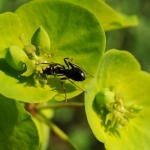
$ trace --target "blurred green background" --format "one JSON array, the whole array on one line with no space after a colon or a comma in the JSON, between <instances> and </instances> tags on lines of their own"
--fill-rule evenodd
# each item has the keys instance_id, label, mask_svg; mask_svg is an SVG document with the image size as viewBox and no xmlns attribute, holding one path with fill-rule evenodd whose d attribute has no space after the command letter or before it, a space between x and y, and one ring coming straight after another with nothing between
<instances>
[{"instance_id":1,"label":"blurred green background","mask_svg":"<svg viewBox=\"0 0 150 150\"><path fill-rule=\"evenodd\" d=\"M142 69L148 72L150 72L150 14L150 1L148 0L114 0L106 0L106 3L113 7L116 10L120 12L124 13L128 15L137 15L137 16L139 20L139 25L135 27L131 27L119 30L117 30L111 31L106 33L107 37L107 45L106 49L116 48L118 49L127 50L131 52L137 59L140 62Z\"/></svg>"},{"instance_id":2,"label":"blurred green background","mask_svg":"<svg viewBox=\"0 0 150 150\"><path fill-rule=\"evenodd\" d=\"M126 50L132 53L137 59L140 63L143 70L150 72L150 15L149 17L150 11L150 2L147 0L110 0L106 0L104 1L117 11L124 13L128 15L137 15L139 19L139 25L135 27L132 27L106 32L106 36L107 40L106 51L113 48L122 50ZM87 122L85 113L83 108L61 108L59 109L55 109L54 117L53 120L71 139L79 148L81 150L104 150L104 146L98 141L96 139L91 131ZM30 0L0 0L0 14L9 11L13 11L17 8L24 3L28 2ZM70 150L69 146L58 138L53 132L52 132L49 146L47 150ZM70 101L74 101L83 102L83 94L82 94Z\"/></svg>"}]
</instances>

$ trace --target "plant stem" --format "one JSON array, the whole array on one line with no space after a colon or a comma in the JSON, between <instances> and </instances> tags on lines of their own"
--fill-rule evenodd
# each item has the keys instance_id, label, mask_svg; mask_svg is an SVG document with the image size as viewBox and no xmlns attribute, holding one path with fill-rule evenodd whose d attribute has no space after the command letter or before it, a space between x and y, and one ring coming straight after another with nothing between
<instances>
[{"instance_id":1,"label":"plant stem","mask_svg":"<svg viewBox=\"0 0 150 150\"><path fill-rule=\"evenodd\" d=\"M43 105L40 104L36 106L36 108L37 110L44 109L48 108L46 109L50 108L54 108L67 107L84 107L84 103L70 102L71 103L66 103L52 104L47 104L45 105L41 104Z\"/></svg>"},{"instance_id":2,"label":"plant stem","mask_svg":"<svg viewBox=\"0 0 150 150\"><path fill-rule=\"evenodd\" d=\"M66 134L57 126L48 120L42 115L37 114L33 117L35 117L39 120L47 124L53 132L63 140L68 143L68 144L72 149L73 150L78 150L75 145L74 145Z\"/></svg>"}]
</instances>

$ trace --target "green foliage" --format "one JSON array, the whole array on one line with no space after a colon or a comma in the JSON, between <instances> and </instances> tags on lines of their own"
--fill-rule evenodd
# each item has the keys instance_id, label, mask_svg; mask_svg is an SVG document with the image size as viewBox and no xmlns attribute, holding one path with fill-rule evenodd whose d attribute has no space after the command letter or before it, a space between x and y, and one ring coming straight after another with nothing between
<instances>
[{"instance_id":1,"label":"green foliage","mask_svg":"<svg viewBox=\"0 0 150 150\"><path fill-rule=\"evenodd\" d=\"M16 14L9 12L2 14L0 16L1 23L0 21L0 36L1 34L0 39L1 42L0 47L0 58L4 58L5 52L4 54L4 49L9 47L13 45L16 45L22 48L21 42L20 41L18 37L19 33L20 35L21 26L23 25L21 25L19 17ZM11 21L11 25L10 23Z\"/></svg>"},{"instance_id":2,"label":"green foliage","mask_svg":"<svg viewBox=\"0 0 150 150\"><path fill-rule=\"evenodd\" d=\"M117 29L126 27L131 26L136 26L138 23L136 16L128 16L124 14L119 13L114 10L103 1L101 0L93 0L92 3L88 0L67 0L83 6L87 8L93 12L97 17L98 19L105 31Z\"/></svg>"},{"instance_id":3,"label":"green foliage","mask_svg":"<svg viewBox=\"0 0 150 150\"><path fill-rule=\"evenodd\" d=\"M60 83L60 77L56 76L48 76L48 80L43 74L43 70L49 67L49 64L54 63L65 65L63 59L66 57L72 59L74 63L80 66L90 74L94 75L94 79L86 74L86 80L82 82L75 82L78 86L87 91L85 95L85 108L88 122L96 138L105 144L105 148L109 150L142 149L148 149L149 145L149 102L150 76L146 72L142 71L139 64L131 54L125 51L110 50L103 55L105 48L105 35L104 31L123 28L137 25L137 20L136 16L129 16L119 13L114 10L103 1L99 0L90 1L86 0L69 0L65 1L61 0L34 0L21 6L13 13L8 12L0 15L0 74L1 78L0 83L0 119L2 123L0 125L0 149L4 149L13 150L22 148L29 150L46 150L49 140L49 131L53 130L59 137L70 145L73 149L77 149L66 134L55 125L51 120L53 113L52 109L45 110L44 108L53 108L74 106L82 107L84 104L72 103L65 104L63 103L56 104L55 100L61 101L65 99L63 90ZM79 95L82 91L68 81L64 81L67 92L67 100ZM81 140L79 140L78 135L82 130L76 130L76 135L72 138L79 143L80 147L84 147L85 143L89 143L79 135ZM87 134L83 134L86 140ZM34 115L31 118L30 114Z\"/></svg>"},{"instance_id":4,"label":"green foliage","mask_svg":"<svg viewBox=\"0 0 150 150\"><path fill-rule=\"evenodd\" d=\"M39 139L37 130L35 125L30 114L22 107L19 103L12 99L9 99L1 95L0 96L0 120L0 149L3 150L7 149L8 150L21 150L22 148L25 150L37 150L39 146Z\"/></svg>"},{"instance_id":5,"label":"green foliage","mask_svg":"<svg viewBox=\"0 0 150 150\"><path fill-rule=\"evenodd\" d=\"M47 146L49 142L50 134L50 130L49 126L48 126L43 122L42 122L36 118L34 116L33 118L34 122L37 127L39 135L37 136L39 136L40 146L40 150L46 150ZM49 119L51 119L53 116L53 110L51 109L44 109L46 110L41 110L40 113L45 116Z\"/></svg>"},{"instance_id":6,"label":"green foliage","mask_svg":"<svg viewBox=\"0 0 150 150\"><path fill-rule=\"evenodd\" d=\"M63 64L63 58L65 57L74 58L74 62L81 66L91 74L94 74L98 67L104 48L105 39L103 31L97 20L95 16L85 9L67 2L55 1L34 1L36 2L31 2L20 7L16 12L19 18L15 15L8 16L8 14L2 14L6 16L4 21L10 17L18 20L18 24L15 24L14 29L10 27L10 32L8 32L6 27L1 26L1 31L6 34L1 39L2 44L0 49L4 54L3 49L12 45L11 43L21 47L20 42L17 35L24 34L26 38L30 41L35 31L42 25L48 34L50 38L51 42L51 53L53 53L51 59L49 59L49 62L58 62ZM2 80L1 82L2 88L1 93L6 96L22 101L27 102L39 102L48 100L52 98L56 95L55 99L60 100L64 100L64 93L60 84L59 80L52 77L49 80L50 85L39 86L35 85L34 81L32 76L25 78L21 77L18 79L17 77L19 73L14 70L10 68L6 68L6 63L3 63L1 67L2 68L1 75ZM76 88L67 82L65 86L68 90L67 89L67 94L68 98L74 97L83 91L80 90L76 90ZM79 86L85 89L92 78L87 78L86 82L79 83ZM6 79L9 83L13 83L10 90L6 83ZM8 37L13 34L16 29L16 34L12 35L10 42ZM28 89L32 93L28 96ZM4 72L8 71L8 77ZM20 24L22 24L22 28L20 30ZM17 94L13 92L16 90ZM26 85L26 91L24 88ZM41 13L41 8L43 10ZM81 13L83 15L78 15ZM4 17L0 20L2 21ZM21 22L19 22L20 17ZM92 62L88 60L93 60ZM55 87L55 91L53 90ZM88 67L93 66L95 67Z\"/></svg>"},{"instance_id":7,"label":"green foliage","mask_svg":"<svg viewBox=\"0 0 150 150\"><path fill-rule=\"evenodd\" d=\"M150 4L148 0L146 0L143 4L143 1L141 0L135 0L129 1L131 0L121 1L118 0L114 1L110 0L106 0L107 3L116 10L120 12L122 12L129 15L136 14L138 17L138 22L139 22L138 26L137 26L133 28L127 28L120 30L112 31L107 33L107 41L106 50L108 50L112 48L120 49L124 49L132 53L137 59L141 65L142 69L148 72L150 72L150 66L149 59L149 55L146 55L150 52L149 51L150 44L148 39L150 39L150 33L149 35L150 30L149 26L150 26L149 16L150 12Z\"/></svg>"},{"instance_id":8,"label":"green foliage","mask_svg":"<svg viewBox=\"0 0 150 150\"><path fill-rule=\"evenodd\" d=\"M134 15L130 16L124 15L126 14L119 13L114 10L102 0L93 0L92 2L89 0L68 0L66 1L71 2L82 6L88 9L94 13L98 19L102 26L105 31L107 31L117 29L123 28L131 26L136 26L138 24L138 20L136 16Z\"/></svg>"},{"instance_id":9,"label":"green foliage","mask_svg":"<svg viewBox=\"0 0 150 150\"><path fill-rule=\"evenodd\" d=\"M149 139L149 134L147 134L148 129L150 120L149 119L149 97L150 81L150 77L147 73L140 70L140 65L130 53L123 51L111 50L105 53L100 65L99 70L95 79L91 83L87 90L88 92L85 96L85 104L88 121L91 127L93 132L98 140L105 143L105 147L109 150L132 149L147 149L149 146L149 141L144 139ZM106 88L115 94L114 101L111 94L107 92ZM99 92L104 90L104 95L101 97ZM104 98L109 95L109 101L104 100ZM141 142L137 141L137 136L138 134L138 138Z\"/></svg>"}]
</instances>

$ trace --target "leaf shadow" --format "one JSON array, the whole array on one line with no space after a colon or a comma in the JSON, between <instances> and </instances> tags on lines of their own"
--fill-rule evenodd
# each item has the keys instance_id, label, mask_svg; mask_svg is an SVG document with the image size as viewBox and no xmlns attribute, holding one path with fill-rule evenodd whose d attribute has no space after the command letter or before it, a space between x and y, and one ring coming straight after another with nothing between
<instances>
[{"instance_id":1,"label":"leaf shadow","mask_svg":"<svg viewBox=\"0 0 150 150\"><path fill-rule=\"evenodd\" d=\"M103 129L105 133L110 134L108 135L113 136L117 138L121 138L121 137L120 133L118 129L114 127L115 128L109 128L111 122L109 120L106 125L106 122L105 124L106 116L108 113L108 111L104 108L106 107L101 107L97 104L95 100L94 99L92 107L95 112L99 118L100 120L100 124L99 125L101 126L99 127Z\"/></svg>"},{"instance_id":2,"label":"leaf shadow","mask_svg":"<svg viewBox=\"0 0 150 150\"><path fill-rule=\"evenodd\" d=\"M0 58L0 71L1 71L6 74L6 75L11 77L12 78L16 79L18 81L17 84L26 83L25 87L26 86L35 86L35 81L34 83L33 76L32 75L28 77L21 76L21 74L25 71L18 71L9 66L5 59L4 58Z\"/></svg>"},{"instance_id":3,"label":"leaf shadow","mask_svg":"<svg viewBox=\"0 0 150 150\"><path fill-rule=\"evenodd\" d=\"M17 80L16 84L23 84L25 83L24 87L29 86L34 86L35 88L42 87L44 88L45 84L44 82L39 80L39 85L36 84L33 75L34 77L34 74L28 77L21 76L21 74L25 71L18 71L9 66L5 59L4 58L0 58L0 71L1 71L7 75L8 76ZM60 93L64 93L64 91L61 85L60 78L52 76L49 76L48 80L48 84L52 91L57 91L57 93L62 94ZM64 86L66 90L66 93L70 93L74 91L76 88L70 83L65 82L67 81L63 81Z\"/></svg>"},{"instance_id":4,"label":"leaf shadow","mask_svg":"<svg viewBox=\"0 0 150 150\"><path fill-rule=\"evenodd\" d=\"M57 92L61 94L61 93L65 93L64 92L63 88L61 84L60 78L52 76L51 75L48 79L48 82L51 88L55 89ZM74 91L76 88L70 83L65 82L67 81L63 81L64 87L66 89L66 93L70 93Z\"/></svg>"}]
</instances>

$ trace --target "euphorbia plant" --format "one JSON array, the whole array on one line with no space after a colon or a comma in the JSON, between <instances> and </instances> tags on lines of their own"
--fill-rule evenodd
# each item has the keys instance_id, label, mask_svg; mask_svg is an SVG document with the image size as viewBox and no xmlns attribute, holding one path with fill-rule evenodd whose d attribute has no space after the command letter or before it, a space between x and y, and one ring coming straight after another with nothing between
<instances>
[{"instance_id":1,"label":"euphorbia plant","mask_svg":"<svg viewBox=\"0 0 150 150\"><path fill-rule=\"evenodd\" d=\"M16 39L11 38L13 44L8 44L4 37L8 34L7 29L2 39L6 46L5 48L12 46L18 46L23 49L26 44L22 44L18 37L22 34L24 34L25 39L28 39L28 44L32 44L31 39L38 28L42 26L47 33L49 37L51 45L50 49L48 54L51 54L51 58L47 61L52 62L58 62L63 65L63 58L67 57L72 58L75 63L81 66L91 74L95 74L103 52L105 40L103 30L95 16L85 9L81 7L71 4L67 2L58 1L34 1L29 3L22 6L15 13L18 15L10 14L2 14L5 15L5 19L11 17L18 20L19 23L15 25L17 32L18 34L14 38ZM25 87L32 92L31 96L24 92L20 92L20 95L16 94L14 96L13 92L9 92L10 96L8 96L7 90L3 91L2 88L1 93L7 97L12 97L16 99L27 102L39 102L48 100L54 97L59 100L64 99L63 91L60 85L60 81L53 77L49 79L51 84L47 85L35 87L34 81L32 76L28 77L29 78L20 77L19 81L22 83L17 85L19 88L20 86L19 90L24 90L24 85L34 85ZM75 90L74 86L66 84L68 99L82 92L79 90ZM91 78L87 78L85 82L78 83L79 86L85 89L89 82L90 82ZM14 78L8 77L7 81L8 80L12 80L11 82L16 83ZM47 40L45 37L41 36L42 41L44 38L46 44ZM4 55L4 51L1 56L3 59ZM20 24L23 24L21 29ZM17 86L14 83L12 86ZM9 70L16 73L16 71ZM13 35L13 29L11 33ZM92 62L88 61L92 59ZM2 29L5 30L4 26ZM34 40L32 41L35 45ZM38 46L43 46L39 44ZM90 68L86 66L91 66ZM88 16L88 20L86 19ZM16 87L12 87L15 89ZM83 55L88 54L89 55Z\"/></svg>"},{"instance_id":2,"label":"euphorbia plant","mask_svg":"<svg viewBox=\"0 0 150 150\"><path fill-rule=\"evenodd\" d=\"M87 117L92 130L99 141L104 142L106 149L112 150L139 149L148 149L149 145L149 125L150 121L149 116L149 107L150 75L145 72L140 70L140 65L131 54L125 51L111 50L105 53L96 76L95 80L92 81L87 91L92 91L85 96L85 105ZM138 135L138 141L136 140Z\"/></svg>"},{"instance_id":3,"label":"euphorbia plant","mask_svg":"<svg viewBox=\"0 0 150 150\"><path fill-rule=\"evenodd\" d=\"M53 62L63 64L63 58L66 57L73 58L74 63L80 65L91 74L95 74L104 50L105 42L105 38L103 30L95 16L89 11L79 6L67 2L57 1L34 1L20 7L15 13L5 13L1 15L1 40L2 44L0 45L1 67L0 75L1 77L1 84L0 91L3 96L22 102L34 103L38 103L50 100L51 99L64 100L64 93L59 79L52 76L47 80L49 84L41 83L37 84L34 77L38 68L35 63L41 63L41 59L50 63ZM68 99L77 95L83 92L67 82L65 86L67 90L67 97ZM77 84L84 89L85 89L92 79L89 77L83 82ZM14 143L14 148L21 143L15 143L13 138L10 143ZM33 149L37 149L38 145L38 140L36 140L37 147L33 147L29 144ZM34 115L34 111L30 111L30 107L26 108ZM46 55L51 55L51 58L43 57ZM39 68L39 73L43 68ZM35 131L31 133L35 135Z\"/></svg>"},{"instance_id":4,"label":"euphorbia plant","mask_svg":"<svg viewBox=\"0 0 150 150\"><path fill-rule=\"evenodd\" d=\"M49 67L50 63L57 63L65 65L63 61L65 57L73 59L74 63L80 66L89 73L95 76L94 79L90 77L86 76L86 80L82 82L76 82L77 85L88 92L85 96L85 105L87 117L92 130L98 140L105 143L106 149L123 149L121 146L128 143L127 139L135 141L134 134L136 130L144 138L149 138L145 134L148 124L148 110L146 106L148 103L148 94L150 83L149 75L140 71L139 65L130 53L113 50L105 53L102 60L102 56L105 48L105 37L104 30L108 30L125 27L129 25L135 25L137 22L135 17L122 17L119 15L102 1L93 1L93 6L83 0L79 2L75 0L72 3L64 1L42 0L35 0L20 7L13 13L5 13L0 15L1 24L0 25L0 38L1 42L0 47L0 74L1 78L0 83L1 102L0 113L5 115L0 116L0 120L2 120L1 129L3 129L7 126L7 132L3 131L0 135L0 149L15 149L24 145L24 149L46 149L49 127L42 125L45 123L64 140L68 142L74 150L76 149L67 136L56 126L49 120L53 113L50 109L40 111L44 108L59 107L59 104L50 104L55 100L61 101L65 100L64 93L60 83L60 78L56 76L49 76L47 80L43 75L43 70ZM79 95L82 91L65 80L65 87L67 90L67 95L68 103L64 105L69 107L69 99ZM137 84L142 84L144 88L137 93L139 89ZM145 129L141 131L136 124L142 125ZM129 130L132 134L129 138L128 134L125 130ZM141 146L137 142L133 143L137 148ZM145 149L147 146L148 141L143 141ZM115 142L115 147L111 146L111 142ZM147 119L147 122L142 121L143 117ZM77 106L83 106L83 104L74 104ZM103 13L99 14L100 9ZM138 89L134 91L135 86ZM129 145L127 148L132 149ZM4 141L3 137L6 137Z\"/></svg>"}]
</instances>

